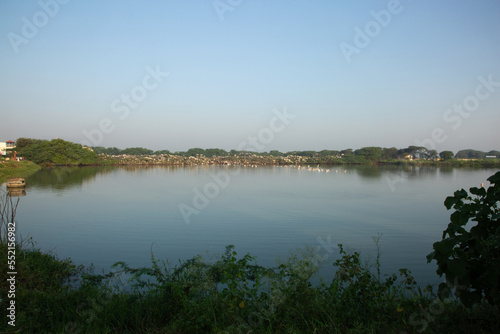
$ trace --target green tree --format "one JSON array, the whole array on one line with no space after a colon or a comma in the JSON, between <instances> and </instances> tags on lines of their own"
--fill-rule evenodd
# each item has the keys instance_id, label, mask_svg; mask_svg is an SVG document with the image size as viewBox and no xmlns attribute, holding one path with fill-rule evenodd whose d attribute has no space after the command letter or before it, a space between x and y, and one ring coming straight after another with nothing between
<instances>
[{"instance_id":1,"label":"green tree","mask_svg":"<svg viewBox=\"0 0 500 334\"><path fill-rule=\"evenodd\" d=\"M23 138L18 138L16 142L16 149L20 150L28 146L33 143L33 139Z\"/></svg>"},{"instance_id":2,"label":"green tree","mask_svg":"<svg viewBox=\"0 0 500 334\"><path fill-rule=\"evenodd\" d=\"M115 147L106 148L102 147L98 146L100 147L92 147L92 148L97 154L101 154L103 153L109 155L118 155L122 154L122 151L119 149Z\"/></svg>"},{"instance_id":3,"label":"green tree","mask_svg":"<svg viewBox=\"0 0 500 334\"><path fill-rule=\"evenodd\" d=\"M97 160L97 154L91 149L82 147L82 145L65 141L61 139L54 139L50 141L44 140L35 140L31 139L24 143L26 145L19 151L19 155L24 157L29 160L39 164L75 165L86 164L94 164Z\"/></svg>"},{"instance_id":4,"label":"green tree","mask_svg":"<svg viewBox=\"0 0 500 334\"><path fill-rule=\"evenodd\" d=\"M157 150L159 151L155 151L154 154L157 155L161 155L163 154L168 155L172 153L168 150Z\"/></svg>"},{"instance_id":5,"label":"green tree","mask_svg":"<svg viewBox=\"0 0 500 334\"><path fill-rule=\"evenodd\" d=\"M206 149L205 152L205 156L207 157L222 156L226 156L229 154L225 150L216 148L212 148L210 149Z\"/></svg>"},{"instance_id":6,"label":"green tree","mask_svg":"<svg viewBox=\"0 0 500 334\"><path fill-rule=\"evenodd\" d=\"M205 150L201 148L192 148L185 152L184 156L188 157L190 156L205 155Z\"/></svg>"},{"instance_id":7,"label":"green tree","mask_svg":"<svg viewBox=\"0 0 500 334\"><path fill-rule=\"evenodd\" d=\"M364 147L355 151L354 152L355 155L360 156L367 160L372 161L377 161L381 159L383 151L381 147Z\"/></svg>"},{"instance_id":8,"label":"green tree","mask_svg":"<svg viewBox=\"0 0 500 334\"><path fill-rule=\"evenodd\" d=\"M456 156L457 156L458 159L484 159L486 155L486 153L481 151L469 149L465 149L467 150L462 150L458 151Z\"/></svg>"},{"instance_id":9,"label":"green tree","mask_svg":"<svg viewBox=\"0 0 500 334\"><path fill-rule=\"evenodd\" d=\"M438 152L435 150L429 150L428 153L428 158L433 159L438 157Z\"/></svg>"},{"instance_id":10,"label":"green tree","mask_svg":"<svg viewBox=\"0 0 500 334\"><path fill-rule=\"evenodd\" d=\"M280 157L284 156L284 154L276 150L271 150L269 153L269 155L276 157Z\"/></svg>"},{"instance_id":11,"label":"green tree","mask_svg":"<svg viewBox=\"0 0 500 334\"><path fill-rule=\"evenodd\" d=\"M316 151L301 151L296 153L297 156L308 157L314 157L316 155Z\"/></svg>"},{"instance_id":12,"label":"green tree","mask_svg":"<svg viewBox=\"0 0 500 334\"><path fill-rule=\"evenodd\" d=\"M454 158L454 155L452 151L443 151L439 153L439 157L443 160L449 160Z\"/></svg>"},{"instance_id":13,"label":"green tree","mask_svg":"<svg viewBox=\"0 0 500 334\"><path fill-rule=\"evenodd\" d=\"M492 185L487 189L474 187L469 189L470 195L464 189L455 192L453 196L447 197L444 203L448 210L454 207L455 211L450 216L450 222L447 228L443 233L442 240L433 244L434 251L427 256L428 263L435 259L438 266L437 272L440 276L444 274L448 283L443 283L439 286L440 296L444 295L449 288L455 289L455 293L466 306L471 306L484 300L493 305L500 305L500 211L499 207L500 195L500 171L487 179ZM476 222L474 226L468 226L469 221Z\"/></svg>"},{"instance_id":14,"label":"green tree","mask_svg":"<svg viewBox=\"0 0 500 334\"><path fill-rule=\"evenodd\" d=\"M339 151L333 150L323 150L317 153L321 157L329 157L333 156L334 157L339 154Z\"/></svg>"},{"instance_id":15,"label":"green tree","mask_svg":"<svg viewBox=\"0 0 500 334\"><path fill-rule=\"evenodd\" d=\"M121 151L121 154L136 155L151 155L155 152L154 151L149 149L138 147L134 147L136 148L127 148Z\"/></svg>"},{"instance_id":16,"label":"green tree","mask_svg":"<svg viewBox=\"0 0 500 334\"><path fill-rule=\"evenodd\" d=\"M488 152L484 155L490 156L494 156L498 158L500 158L500 152L495 150L493 150Z\"/></svg>"},{"instance_id":17,"label":"green tree","mask_svg":"<svg viewBox=\"0 0 500 334\"><path fill-rule=\"evenodd\" d=\"M397 159L398 157L398 149L394 147L390 147L392 148L384 148L382 154L382 159L386 160Z\"/></svg>"}]
</instances>

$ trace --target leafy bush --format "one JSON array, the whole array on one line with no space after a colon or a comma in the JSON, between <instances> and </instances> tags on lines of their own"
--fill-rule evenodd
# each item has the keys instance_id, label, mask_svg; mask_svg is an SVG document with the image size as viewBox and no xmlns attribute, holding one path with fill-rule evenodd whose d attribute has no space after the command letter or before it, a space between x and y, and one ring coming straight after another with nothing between
<instances>
[{"instance_id":1,"label":"leafy bush","mask_svg":"<svg viewBox=\"0 0 500 334\"><path fill-rule=\"evenodd\" d=\"M427 256L428 262L436 259L438 267L437 272L440 276L445 275L448 284L442 283L439 288L440 296L445 296L449 285L455 293L466 306L471 306L484 300L493 305L500 305L500 226L499 222L500 216L500 210L498 206L500 199L500 171L487 179L492 185L487 189L474 187L469 189L470 195L464 189L455 192L453 196L447 197L444 203L448 210L454 207L455 211L450 216L451 222L443 233L442 240L433 244L434 251ZM469 228L468 224L470 220L478 223Z\"/></svg>"},{"instance_id":2,"label":"leafy bush","mask_svg":"<svg viewBox=\"0 0 500 334\"><path fill-rule=\"evenodd\" d=\"M69 165L94 164L97 162L97 154L92 150L88 148L84 148L82 145L66 141L61 139L43 140L21 138L17 141L22 143L22 144L19 154L29 160L39 164Z\"/></svg>"}]
</instances>

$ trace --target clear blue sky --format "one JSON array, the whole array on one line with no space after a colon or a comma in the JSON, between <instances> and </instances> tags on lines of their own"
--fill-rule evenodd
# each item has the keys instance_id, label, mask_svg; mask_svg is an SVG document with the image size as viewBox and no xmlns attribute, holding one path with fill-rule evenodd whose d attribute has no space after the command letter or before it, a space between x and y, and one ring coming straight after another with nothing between
<instances>
[{"instance_id":1,"label":"clear blue sky","mask_svg":"<svg viewBox=\"0 0 500 334\"><path fill-rule=\"evenodd\" d=\"M399 1L213 0L137 1L58 0L25 1L5 0L0 2L0 142L25 137L51 139L57 137L76 142L87 141L84 131L92 134L93 144L108 147L144 147L177 151L193 147L235 149L250 136L268 135L274 108L296 116L287 125L276 132L262 144L265 151L276 149L281 151L359 148L364 146L407 147L425 139L439 151L470 148L484 150L500 149L500 0L466 1L403 0ZM164 72L157 81L148 76L148 69ZM132 109L121 98L135 92ZM470 111L446 110L467 102ZM480 79L494 81L486 88ZM105 131L96 132L101 123ZM378 22L372 12L380 13Z\"/></svg>"}]
</instances>

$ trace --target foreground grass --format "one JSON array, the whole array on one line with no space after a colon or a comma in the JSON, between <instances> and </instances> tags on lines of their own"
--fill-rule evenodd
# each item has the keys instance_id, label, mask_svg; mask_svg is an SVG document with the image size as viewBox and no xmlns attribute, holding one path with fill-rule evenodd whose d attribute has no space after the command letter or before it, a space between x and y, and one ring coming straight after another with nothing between
<instances>
[{"instance_id":1,"label":"foreground grass","mask_svg":"<svg viewBox=\"0 0 500 334\"><path fill-rule=\"evenodd\" d=\"M472 333L500 333L499 310L483 304L472 310L466 309L456 300L439 300L430 287L420 290L409 271L402 269L396 274L379 279L361 261L359 252L346 253L340 244L339 260L328 264L338 268L330 283L313 286L309 279L318 269L321 257L313 250L308 249L292 254L287 261L274 268L265 268L257 265L251 255L238 256L233 246L228 246L223 254L209 263L199 256L173 266L152 257L152 266L145 268L131 268L121 261L117 263L113 272L101 275L92 274L91 269L76 265L69 259L62 260L36 249L23 247L16 247L17 286L16 291L16 327L8 326L5 315L0 324L0 332L47 333ZM8 300L6 296L7 246L4 242L0 251L0 273L1 309L6 311Z\"/></svg>"},{"instance_id":2,"label":"foreground grass","mask_svg":"<svg viewBox=\"0 0 500 334\"><path fill-rule=\"evenodd\" d=\"M13 161L0 161L0 184L6 181L10 177L27 177L31 175L41 169L41 167L34 163L30 161L19 161L21 162Z\"/></svg>"}]
</instances>

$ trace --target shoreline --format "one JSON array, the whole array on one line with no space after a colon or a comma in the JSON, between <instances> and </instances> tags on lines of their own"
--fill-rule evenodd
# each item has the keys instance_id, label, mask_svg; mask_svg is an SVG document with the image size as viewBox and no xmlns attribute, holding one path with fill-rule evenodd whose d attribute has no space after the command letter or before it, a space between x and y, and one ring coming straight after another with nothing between
<instances>
[{"instance_id":1,"label":"shoreline","mask_svg":"<svg viewBox=\"0 0 500 334\"><path fill-rule=\"evenodd\" d=\"M243 159L240 157L222 157L204 158L180 157L176 156L170 159L155 159L150 157L130 156L130 157L118 159L112 157L94 164L65 165L47 164L40 165L44 167L67 166L163 166L200 166L204 165L227 166L310 166L312 167L318 165L325 166L401 166L436 167L466 167L489 168L500 168L500 159L490 160L491 159L471 160L449 160L445 161L417 160L409 161L405 160L383 161L347 161L340 159L331 160L327 159L317 159L313 158L301 159L301 161L290 161L286 158L282 159L270 159L267 157L255 157L251 159Z\"/></svg>"},{"instance_id":2,"label":"shoreline","mask_svg":"<svg viewBox=\"0 0 500 334\"><path fill-rule=\"evenodd\" d=\"M25 178L39 171L42 167L30 161L0 161L0 184L6 183L7 178L14 177L21 177Z\"/></svg>"},{"instance_id":3,"label":"shoreline","mask_svg":"<svg viewBox=\"0 0 500 334\"><path fill-rule=\"evenodd\" d=\"M279 157L257 156L248 157L232 156L224 156L207 158L203 157L185 157L173 155L161 155L159 156L100 156L100 160L95 163L89 164L46 164L48 163L37 164L27 160L19 162L15 161L0 161L0 182L4 182L8 177L27 177L33 174L42 168L61 167L108 167L131 166L231 166L253 167L264 166L297 166L305 167L309 166L314 167L318 165L325 166L391 166L414 167L437 167L458 168L462 167L481 168L500 168L500 159L457 160L459 159L435 161L437 160L392 160L370 161L356 161L340 158L331 159L330 157L322 158L287 157Z\"/></svg>"}]
</instances>

